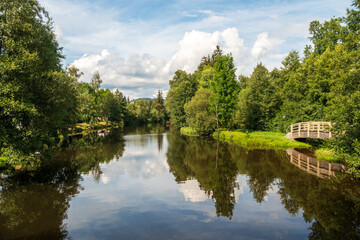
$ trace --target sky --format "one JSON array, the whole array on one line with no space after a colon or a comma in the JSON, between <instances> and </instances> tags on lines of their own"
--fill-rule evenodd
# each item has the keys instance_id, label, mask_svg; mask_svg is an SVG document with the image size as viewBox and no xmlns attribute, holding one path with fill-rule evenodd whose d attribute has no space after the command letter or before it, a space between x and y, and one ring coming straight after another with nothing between
<instances>
[{"instance_id":1,"label":"sky","mask_svg":"<svg viewBox=\"0 0 360 240\"><path fill-rule=\"evenodd\" d=\"M193 72L197 68L203 56L211 54L218 44L227 53L231 53L237 70L236 74L249 76L258 62L262 62L269 70L281 66L281 61L292 49L302 53L305 46L310 44L308 30L309 22L316 20L322 22L331 18L343 16L351 5L352 0L208 0L62 0L38 0L52 16L55 34L65 56L64 66L73 64L85 74L79 80L89 83L95 71L99 71L103 81L102 88L118 89L131 99L143 97L153 97L159 89L166 93L169 88L168 83L177 69Z\"/></svg>"}]
</instances>

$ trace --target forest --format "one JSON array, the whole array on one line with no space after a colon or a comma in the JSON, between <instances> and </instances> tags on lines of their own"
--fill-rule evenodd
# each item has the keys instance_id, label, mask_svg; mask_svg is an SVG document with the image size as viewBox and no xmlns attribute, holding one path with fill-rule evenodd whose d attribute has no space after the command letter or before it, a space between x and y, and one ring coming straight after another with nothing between
<instances>
[{"instance_id":1,"label":"forest","mask_svg":"<svg viewBox=\"0 0 360 240\"><path fill-rule=\"evenodd\" d=\"M101 88L102 79L99 72L95 71L92 79L86 79L91 83L79 82L82 73L73 65L63 67L62 62L64 56L53 32L53 23L47 11L35 0L18 1L6 0L0 2L0 159L0 166L4 168L13 168L17 166L35 167L42 159L47 149L57 147L67 142L77 124L86 122L90 129L100 121L121 127L132 124L155 123L165 122L166 116L162 91L158 90L157 97L152 101L140 100L131 103L119 90L112 91Z\"/></svg>"},{"instance_id":2,"label":"forest","mask_svg":"<svg viewBox=\"0 0 360 240\"><path fill-rule=\"evenodd\" d=\"M346 16L332 19L323 22L311 21L309 28L311 45L306 45L302 54L293 50L282 60L280 69L268 70L262 63L258 63L249 77L243 75L236 77L236 71L231 53L225 55L219 46L211 55L203 57L197 69L191 74L178 69L170 83L170 88L166 100L166 107L171 120L172 126L179 128L189 126L200 134L209 134L220 128L230 130L239 129L282 132L287 132L291 124L299 122L316 121L328 121L333 123L331 131L335 133L335 137L324 143L325 147L333 150L350 167L350 171L356 175L360 165L360 67L359 31L360 27L360 1L353 1L352 8L347 9Z\"/></svg>"},{"instance_id":3,"label":"forest","mask_svg":"<svg viewBox=\"0 0 360 240\"><path fill-rule=\"evenodd\" d=\"M133 124L162 123L169 119L176 130L187 125L203 135L211 134L217 129L240 129L281 132L286 132L290 124L303 121L328 121L333 123L334 138L325 142L326 147L333 149L351 168L353 173L359 175L357 171L360 167L360 51L359 47L360 11L360 1L355 0L344 17L334 18L324 22L312 21L309 27L311 45L305 46L302 55L297 51L292 51L283 59L281 68L269 70L261 63L257 64L250 76L236 76L236 70L231 53L225 54L218 45L211 55L203 57L197 69L191 74L179 69L169 82L170 88L165 101L161 89L154 100L141 99L132 102L118 90L101 89L102 80L99 72L95 71L92 79L87 79L90 83L80 82L81 72L74 65L62 66L63 53L53 32L53 23L46 10L35 0L16 1L4 0L0 3L0 158L0 167L15 167L19 165L33 166L39 163L48 149L57 147L66 142L77 124L86 123L90 126L103 121L121 127Z\"/></svg>"}]
</instances>

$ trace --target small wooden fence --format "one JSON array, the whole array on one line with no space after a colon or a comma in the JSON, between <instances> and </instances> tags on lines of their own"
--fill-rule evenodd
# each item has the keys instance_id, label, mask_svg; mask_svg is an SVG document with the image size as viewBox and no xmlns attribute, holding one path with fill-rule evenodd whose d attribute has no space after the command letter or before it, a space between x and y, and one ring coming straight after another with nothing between
<instances>
[{"instance_id":1,"label":"small wooden fence","mask_svg":"<svg viewBox=\"0 0 360 240\"><path fill-rule=\"evenodd\" d=\"M289 133L285 136L291 139L304 138L310 138L319 139L332 138L333 136L330 130L331 128L331 123L329 122L301 122L293 124L292 124L290 128L291 128Z\"/></svg>"},{"instance_id":2,"label":"small wooden fence","mask_svg":"<svg viewBox=\"0 0 360 240\"><path fill-rule=\"evenodd\" d=\"M346 170L346 167L344 165L336 163L323 162L317 161L317 159L313 157L309 156L294 149L288 149L286 152L289 159L292 164L298 167L298 168L318 177L321 178L329 179L330 177L335 176L336 172L341 172Z\"/></svg>"}]
</instances>

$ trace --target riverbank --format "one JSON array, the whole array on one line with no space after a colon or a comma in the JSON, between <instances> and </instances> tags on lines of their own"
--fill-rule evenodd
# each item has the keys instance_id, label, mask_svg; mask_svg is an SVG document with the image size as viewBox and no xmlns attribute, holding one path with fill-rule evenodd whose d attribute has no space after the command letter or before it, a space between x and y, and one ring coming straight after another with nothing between
<instances>
[{"instance_id":1,"label":"riverbank","mask_svg":"<svg viewBox=\"0 0 360 240\"><path fill-rule=\"evenodd\" d=\"M235 143L243 147L253 149L278 149L285 150L289 148L308 148L312 146L309 144L291 140L286 138L284 133L270 132L264 132L254 131L254 132L243 130L236 130L234 131L220 131L220 136L217 131L212 134L213 138L218 138L223 141ZM180 129L181 134L191 136L199 136L195 130L189 127L184 127Z\"/></svg>"},{"instance_id":2,"label":"riverbank","mask_svg":"<svg viewBox=\"0 0 360 240\"><path fill-rule=\"evenodd\" d=\"M180 129L180 133L184 135L191 136L200 136L197 132L197 131L190 127L183 127Z\"/></svg>"},{"instance_id":3,"label":"riverbank","mask_svg":"<svg viewBox=\"0 0 360 240\"><path fill-rule=\"evenodd\" d=\"M72 132L68 135L71 136L86 135L90 133L94 133L95 132L112 128L117 128L121 127L121 124L117 123L109 122L97 122L99 123L92 124L84 123L80 123L76 124L74 129L68 129Z\"/></svg>"},{"instance_id":4,"label":"riverbank","mask_svg":"<svg viewBox=\"0 0 360 240\"><path fill-rule=\"evenodd\" d=\"M251 132L245 132L241 130L236 131L220 131L220 136L216 131L213 135L214 138L220 138L220 140L228 142L232 142L237 144L246 148L255 149L281 149L285 150L289 148L308 148L312 146L309 144L291 140L286 138L284 133L270 132L257 132L259 131Z\"/></svg>"}]
</instances>

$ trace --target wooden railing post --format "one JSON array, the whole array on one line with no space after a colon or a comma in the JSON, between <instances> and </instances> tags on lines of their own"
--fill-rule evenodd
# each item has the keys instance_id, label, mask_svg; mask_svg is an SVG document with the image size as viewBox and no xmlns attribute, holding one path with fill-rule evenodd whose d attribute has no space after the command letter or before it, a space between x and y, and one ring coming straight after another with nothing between
<instances>
[{"instance_id":1,"label":"wooden railing post","mask_svg":"<svg viewBox=\"0 0 360 240\"><path fill-rule=\"evenodd\" d=\"M322 123L318 122L318 129L317 130L318 138L320 138L320 124Z\"/></svg>"},{"instance_id":2,"label":"wooden railing post","mask_svg":"<svg viewBox=\"0 0 360 240\"><path fill-rule=\"evenodd\" d=\"M331 125L331 121L329 124L329 138L332 138Z\"/></svg>"},{"instance_id":3,"label":"wooden railing post","mask_svg":"<svg viewBox=\"0 0 360 240\"><path fill-rule=\"evenodd\" d=\"M307 127L307 137L310 137L310 124L312 123L308 122Z\"/></svg>"},{"instance_id":4,"label":"wooden railing post","mask_svg":"<svg viewBox=\"0 0 360 240\"><path fill-rule=\"evenodd\" d=\"M317 161L317 176L320 176L320 163L321 162Z\"/></svg>"},{"instance_id":5,"label":"wooden railing post","mask_svg":"<svg viewBox=\"0 0 360 240\"><path fill-rule=\"evenodd\" d=\"M291 139L293 139L293 124L291 124Z\"/></svg>"},{"instance_id":6,"label":"wooden railing post","mask_svg":"<svg viewBox=\"0 0 360 240\"><path fill-rule=\"evenodd\" d=\"M307 158L307 170L309 173L310 169L310 161L308 156Z\"/></svg>"},{"instance_id":7,"label":"wooden railing post","mask_svg":"<svg viewBox=\"0 0 360 240\"><path fill-rule=\"evenodd\" d=\"M299 123L298 126L298 135L299 139L301 136L300 132L301 134L301 123Z\"/></svg>"}]
</instances>

